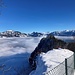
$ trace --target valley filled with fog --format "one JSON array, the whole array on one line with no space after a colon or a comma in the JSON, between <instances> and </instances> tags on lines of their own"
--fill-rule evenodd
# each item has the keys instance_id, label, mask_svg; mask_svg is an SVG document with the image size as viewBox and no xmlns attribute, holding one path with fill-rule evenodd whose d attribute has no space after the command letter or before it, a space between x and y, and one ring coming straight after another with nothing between
<instances>
[{"instance_id":1,"label":"valley filled with fog","mask_svg":"<svg viewBox=\"0 0 75 75\"><path fill-rule=\"evenodd\" d=\"M21 73L21 70L25 69L25 72L28 66L28 59L30 55L30 54L35 48L39 42L41 38L35 37L37 38L19 38L21 37L16 38L12 37L14 38L0 38L0 75L4 75L2 74L7 75L11 75L9 74L14 75L16 75ZM25 65L27 66L24 66ZM28 72L27 73L28 75Z\"/></svg>"},{"instance_id":2,"label":"valley filled with fog","mask_svg":"<svg viewBox=\"0 0 75 75\"><path fill-rule=\"evenodd\" d=\"M60 39L66 42L75 42L75 36L55 36L55 38Z\"/></svg>"}]
</instances>

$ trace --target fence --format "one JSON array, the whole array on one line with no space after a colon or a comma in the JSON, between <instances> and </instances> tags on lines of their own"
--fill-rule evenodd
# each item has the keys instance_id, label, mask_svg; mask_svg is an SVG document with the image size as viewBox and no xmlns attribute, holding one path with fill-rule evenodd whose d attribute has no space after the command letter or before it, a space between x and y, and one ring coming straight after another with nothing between
<instances>
[{"instance_id":1,"label":"fence","mask_svg":"<svg viewBox=\"0 0 75 75\"><path fill-rule=\"evenodd\" d=\"M47 72L44 73L44 75L74 75L74 53L73 55L66 59L61 63L57 66L51 70Z\"/></svg>"},{"instance_id":2,"label":"fence","mask_svg":"<svg viewBox=\"0 0 75 75\"><path fill-rule=\"evenodd\" d=\"M74 70L75 68L75 52L74 54Z\"/></svg>"}]
</instances>

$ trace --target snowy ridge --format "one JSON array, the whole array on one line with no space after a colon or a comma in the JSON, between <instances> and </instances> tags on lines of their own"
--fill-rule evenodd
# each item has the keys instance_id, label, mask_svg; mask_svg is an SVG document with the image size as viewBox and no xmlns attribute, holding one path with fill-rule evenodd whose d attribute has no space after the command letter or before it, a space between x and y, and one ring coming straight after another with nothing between
<instances>
[{"instance_id":1,"label":"snowy ridge","mask_svg":"<svg viewBox=\"0 0 75 75\"><path fill-rule=\"evenodd\" d=\"M45 75L43 74L51 70L55 67L61 63L66 59L64 58L67 58L74 54L73 52L66 49L53 49L53 50L46 52L48 53L43 53L38 57L38 61L36 70L30 73L32 74L29 75Z\"/></svg>"}]
</instances>

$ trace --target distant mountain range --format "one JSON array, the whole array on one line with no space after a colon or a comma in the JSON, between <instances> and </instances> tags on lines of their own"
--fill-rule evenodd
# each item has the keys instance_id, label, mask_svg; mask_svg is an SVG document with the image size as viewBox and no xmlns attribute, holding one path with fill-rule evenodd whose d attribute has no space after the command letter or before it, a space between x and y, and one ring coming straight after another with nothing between
<instances>
[{"instance_id":1,"label":"distant mountain range","mask_svg":"<svg viewBox=\"0 0 75 75\"><path fill-rule=\"evenodd\" d=\"M75 30L66 30L62 31L58 32L60 31L56 31L49 33L45 33L33 32L28 34L26 33L18 32L20 31L6 30L8 31L0 32L0 37L35 37L48 36L46 35L51 34L55 36L75 36Z\"/></svg>"},{"instance_id":2,"label":"distant mountain range","mask_svg":"<svg viewBox=\"0 0 75 75\"><path fill-rule=\"evenodd\" d=\"M65 31L62 31L58 32L60 31L51 32L52 35L59 36L75 36L75 30L63 30Z\"/></svg>"},{"instance_id":3,"label":"distant mountain range","mask_svg":"<svg viewBox=\"0 0 75 75\"><path fill-rule=\"evenodd\" d=\"M27 34L19 32L19 31L7 30L8 31L0 32L0 37L26 37L27 35Z\"/></svg>"}]
</instances>

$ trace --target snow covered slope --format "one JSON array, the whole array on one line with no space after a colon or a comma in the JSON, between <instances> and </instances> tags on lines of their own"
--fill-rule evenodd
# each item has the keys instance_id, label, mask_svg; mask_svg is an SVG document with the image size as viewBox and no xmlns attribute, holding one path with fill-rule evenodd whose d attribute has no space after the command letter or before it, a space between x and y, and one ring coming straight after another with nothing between
<instances>
[{"instance_id":1,"label":"snow covered slope","mask_svg":"<svg viewBox=\"0 0 75 75\"><path fill-rule=\"evenodd\" d=\"M36 70L31 72L30 75L46 75L43 73L45 73L51 70L61 63L66 59L64 58L67 58L74 54L73 52L66 49L55 49L50 51L49 51L45 54L46 53L42 53L38 58L37 66ZM60 67L60 69L61 69L61 68ZM64 71L64 68L63 69Z\"/></svg>"}]
</instances>

